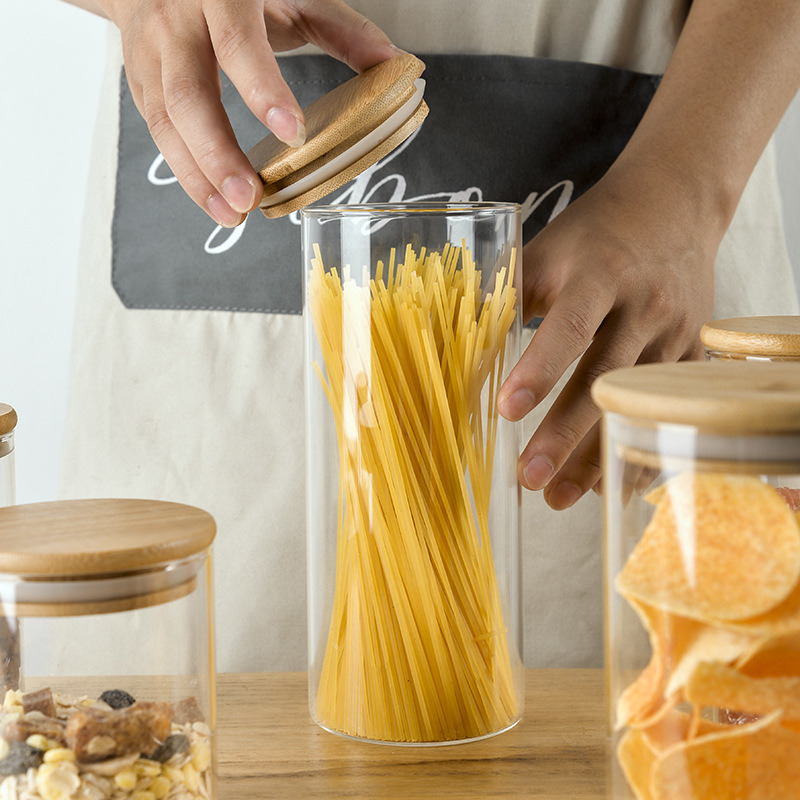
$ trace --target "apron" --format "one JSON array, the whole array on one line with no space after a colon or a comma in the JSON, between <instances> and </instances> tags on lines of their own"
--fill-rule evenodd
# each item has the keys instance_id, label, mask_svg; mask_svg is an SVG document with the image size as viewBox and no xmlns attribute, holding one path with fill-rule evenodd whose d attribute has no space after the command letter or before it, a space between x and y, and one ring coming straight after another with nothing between
<instances>
[{"instance_id":1,"label":"apron","mask_svg":"<svg viewBox=\"0 0 800 800\"><path fill-rule=\"evenodd\" d=\"M313 442L305 442L300 235L298 215L269 221L257 212L235 231L218 229L184 194L164 165L117 71L108 75L107 95L120 95L119 106L106 106L97 130L119 132L113 141L99 138L83 244L70 395L62 462L62 496L136 496L190 503L210 511L219 523L214 555L218 667L222 672L306 669L305 453L314 456ZM658 85L654 75L593 64L518 55L463 55L452 52L426 53L412 42L395 39L425 60L429 115L419 131L394 152L323 201L351 203L433 199L513 201L523 204L525 241L601 176L627 141ZM522 551L525 666L601 666L603 659L602 507L592 493L566 512L552 512L537 493L522 491ZM769 155L748 188L755 201L743 203L719 258L720 316L754 313L798 313L781 234ZM352 75L346 67L321 55L303 54L281 59L282 70L302 106ZM265 134L226 82L222 96L244 150ZM745 288L741 279L756 251L776 278ZM523 442L545 414L547 401L523 422ZM449 6L434 0L431 13ZM381 4L386 13L402 4ZM107 121L118 114L118 128Z\"/></svg>"}]
</instances>

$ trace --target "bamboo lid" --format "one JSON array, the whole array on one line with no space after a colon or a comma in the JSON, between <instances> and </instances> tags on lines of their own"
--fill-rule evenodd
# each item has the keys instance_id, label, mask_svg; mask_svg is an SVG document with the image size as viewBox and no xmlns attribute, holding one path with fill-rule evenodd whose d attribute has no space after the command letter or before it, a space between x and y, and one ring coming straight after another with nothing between
<instances>
[{"instance_id":1,"label":"bamboo lid","mask_svg":"<svg viewBox=\"0 0 800 800\"><path fill-rule=\"evenodd\" d=\"M728 353L736 353L745 355L783 357L800 357L800 316L756 316L752 317L720 319L706 323L701 330L701 340L707 348Z\"/></svg>"},{"instance_id":2,"label":"bamboo lid","mask_svg":"<svg viewBox=\"0 0 800 800\"><path fill-rule=\"evenodd\" d=\"M18 420L16 412L10 405L0 402L0 435L4 435L12 432L15 428Z\"/></svg>"},{"instance_id":3,"label":"bamboo lid","mask_svg":"<svg viewBox=\"0 0 800 800\"><path fill-rule=\"evenodd\" d=\"M307 139L301 147L291 148L271 134L248 151L248 158L264 183L264 194L260 205L263 215L272 218L286 215L316 201L348 182L394 149L418 127L427 115L428 109L422 98L425 83L420 78L425 65L413 55L405 53L378 64L342 84L304 109Z\"/></svg>"},{"instance_id":4,"label":"bamboo lid","mask_svg":"<svg viewBox=\"0 0 800 800\"><path fill-rule=\"evenodd\" d=\"M11 406L4 403L0 403L0 458L6 456L14 450L13 438L10 435L15 429L18 420L16 412Z\"/></svg>"},{"instance_id":5,"label":"bamboo lid","mask_svg":"<svg viewBox=\"0 0 800 800\"><path fill-rule=\"evenodd\" d=\"M5 612L20 615L66 615L109 612L160 604L193 591L201 561L195 558L211 546L217 529L212 516L195 507L170 502L129 499L91 499L37 503L0 508L0 582L8 581L14 587L1 593Z\"/></svg>"},{"instance_id":6,"label":"bamboo lid","mask_svg":"<svg viewBox=\"0 0 800 800\"><path fill-rule=\"evenodd\" d=\"M692 425L713 433L742 434L800 432L800 365L790 362L769 363L761 362L710 362L706 361L640 365L610 372L597 379L592 388L592 397L601 410L644 421Z\"/></svg>"}]
</instances>

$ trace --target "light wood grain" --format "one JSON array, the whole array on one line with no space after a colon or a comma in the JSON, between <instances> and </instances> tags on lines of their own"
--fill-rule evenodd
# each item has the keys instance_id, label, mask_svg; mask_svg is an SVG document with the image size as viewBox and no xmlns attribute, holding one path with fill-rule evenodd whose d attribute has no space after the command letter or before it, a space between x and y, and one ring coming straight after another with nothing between
<instances>
[{"instance_id":1,"label":"light wood grain","mask_svg":"<svg viewBox=\"0 0 800 800\"><path fill-rule=\"evenodd\" d=\"M774 363L737 361L703 362L695 361L663 364L645 364L606 373L595 381L592 388L592 398L602 410L642 421L694 425L706 432L741 435L800 432L800 364L789 362Z\"/></svg>"},{"instance_id":2,"label":"light wood grain","mask_svg":"<svg viewBox=\"0 0 800 800\"><path fill-rule=\"evenodd\" d=\"M268 798L287 800L348 798L414 800L494 798L546 798L550 800L597 800L606 796L607 743L602 670L527 670L526 674L526 706L522 722L510 731L479 742L438 747L402 747L353 741L324 731L312 721L308 709L306 673L221 674L218 681L218 763L220 800L250 800Z\"/></svg>"},{"instance_id":3,"label":"light wood grain","mask_svg":"<svg viewBox=\"0 0 800 800\"><path fill-rule=\"evenodd\" d=\"M782 358L800 358L800 316L756 316L743 318L731 318L710 321L703 326L700 335L701 340L706 347L722 353Z\"/></svg>"},{"instance_id":4,"label":"light wood grain","mask_svg":"<svg viewBox=\"0 0 800 800\"><path fill-rule=\"evenodd\" d=\"M8 574L65 577L91 575L113 575L164 564L197 555L212 544L216 529L213 517L201 509L177 503L134 499L84 499L46 502L11 506L0 509L0 571Z\"/></svg>"}]
</instances>

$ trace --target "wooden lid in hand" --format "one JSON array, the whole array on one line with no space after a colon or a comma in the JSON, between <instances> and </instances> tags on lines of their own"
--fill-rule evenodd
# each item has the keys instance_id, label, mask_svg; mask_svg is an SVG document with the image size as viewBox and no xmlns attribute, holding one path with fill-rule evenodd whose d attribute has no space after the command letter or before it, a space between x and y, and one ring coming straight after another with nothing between
<instances>
[{"instance_id":1,"label":"wooden lid in hand","mask_svg":"<svg viewBox=\"0 0 800 800\"><path fill-rule=\"evenodd\" d=\"M337 87L305 108L306 142L298 148L289 147L271 134L248 151L248 158L264 183L264 193L260 206L266 217L277 217L288 214L314 202L348 182L394 149L418 127L427 115L428 108L421 98L424 82L419 79L425 64L411 54L401 54L391 59L379 63Z\"/></svg>"}]
</instances>

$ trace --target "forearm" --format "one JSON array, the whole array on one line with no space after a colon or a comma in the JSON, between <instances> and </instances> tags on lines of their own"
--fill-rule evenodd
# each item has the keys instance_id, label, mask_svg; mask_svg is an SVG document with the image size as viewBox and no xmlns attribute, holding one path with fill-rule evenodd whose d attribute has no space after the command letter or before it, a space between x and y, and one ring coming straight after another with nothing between
<instances>
[{"instance_id":1,"label":"forearm","mask_svg":"<svg viewBox=\"0 0 800 800\"><path fill-rule=\"evenodd\" d=\"M106 17L107 19L107 16L96 0L64 0L62 1L91 12L99 16Z\"/></svg>"},{"instance_id":2,"label":"forearm","mask_svg":"<svg viewBox=\"0 0 800 800\"><path fill-rule=\"evenodd\" d=\"M794 0L695 0L675 51L653 101L617 164L626 172L642 168L663 178L666 186L696 192L697 209L718 222L722 231L727 228L748 178L800 84L800 3Z\"/></svg>"}]
</instances>

